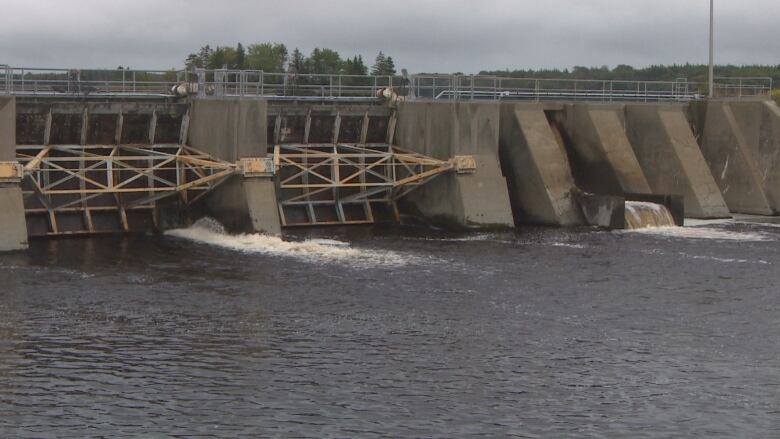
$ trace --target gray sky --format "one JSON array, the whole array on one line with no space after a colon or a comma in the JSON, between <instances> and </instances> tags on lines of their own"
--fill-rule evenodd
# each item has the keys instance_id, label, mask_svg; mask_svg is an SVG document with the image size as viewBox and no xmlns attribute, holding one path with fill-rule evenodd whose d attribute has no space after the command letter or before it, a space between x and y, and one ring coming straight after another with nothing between
<instances>
[{"instance_id":1,"label":"gray sky","mask_svg":"<svg viewBox=\"0 0 780 439\"><path fill-rule=\"evenodd\" d=\"M369 65L379 49L393 56L398 67L405 67L411 72L455 72L475 73L482 69L500 69L614 65L622 63L640 66L662 63L707 62L709 0L322 0L187 0L34 0L2 0L0 7L0 64L36 67L114 67L124 65L140 69L181 67L187 54L208 43L213 45L275 41L310 52L315 46L334 48L344 56L362 54ZM716 0L717 56L718 63L780 64L780 0Z\"/></svg>"}]
</instances>

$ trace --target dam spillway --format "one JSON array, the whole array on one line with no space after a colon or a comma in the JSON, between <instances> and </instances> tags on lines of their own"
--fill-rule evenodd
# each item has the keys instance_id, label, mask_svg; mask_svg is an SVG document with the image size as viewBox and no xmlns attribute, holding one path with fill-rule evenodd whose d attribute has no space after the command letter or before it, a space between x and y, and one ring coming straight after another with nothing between
<instances>
[{"instance_id":1,"label":"dam spillway","mask_svg":"<svg viewBox=\"0 0 780 439\"><path fill-rule=\"evenodd\" d=\"M683 218L723 218L735 213L775 215L780 209L777 187L780 140L780 110L773 102L758 98L736 98L643 102L635 97L619 102L489 99L447 100L362 96L231 96L223 91L222 97L197 92L185 96L136 94L18 94L0 98L0 230L0 248L7 250L24 248L29 237L164 230L189 224L204 216L216 218L231 232L281 233L287 227L398 222L401 215L417 216L428 223L450 228L509 228L532 224L555 226L588 225L625 228L625 201L654 202L669 209L676 225L682 225Z\"/></svg>"}]
</instances>

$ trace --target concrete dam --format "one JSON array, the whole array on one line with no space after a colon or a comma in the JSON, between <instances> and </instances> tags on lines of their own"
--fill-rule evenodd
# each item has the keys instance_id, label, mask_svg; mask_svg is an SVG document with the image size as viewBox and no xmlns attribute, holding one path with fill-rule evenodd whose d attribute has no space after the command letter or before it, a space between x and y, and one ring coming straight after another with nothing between
<instances>
[{"instance_id":1,"label":"concrete dam","mask_svg":"<svg viewBox=\"0 0 780 439\"><path fill-rule=\"evenodd\" d=\"M684 218L727 218L733 214L776 215L780 212L780 108L773 102L759 97L665 100L630 97L617 101L578 99L478 99L445 99L396 97L391 88L376 87L380 97L320 96L232 96L228 93L141 94L12 93L0 98L0 251L25 249L30 238L157 231L186 226L205 216L215 218L231 233L281 234L285 228L336 225L395 223L408 216L436 226L455 229L522 227L526 224L560 226L639 227L645 225L683 225Z\"/></svg>"}]
</instances>

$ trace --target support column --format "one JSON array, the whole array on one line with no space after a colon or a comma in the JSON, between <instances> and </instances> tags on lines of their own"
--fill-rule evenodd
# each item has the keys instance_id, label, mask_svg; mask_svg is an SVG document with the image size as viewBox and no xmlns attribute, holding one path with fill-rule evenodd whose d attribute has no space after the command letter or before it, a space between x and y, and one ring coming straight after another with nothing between
<instances>
[{"instance_id":1,"label":"support column","mask_svg":"<svg viewBox=\"0 0 780 439\"><path fill-rule=\"evenodd\" d=\"M224 160L240 163L243 175L234 175L206 196L202 205L197 207L199 214L213 217L221 222L230 233L256 232L280 236L281 230L274 177L274 161L268 157L267 144L267 101L250 100L199 100L195 99L192 104L189 137L189 145Z\"/></svg>"},{"instance_id":2,"label":"support column","mask_svg":"<svg viewBox=\"0 0 780 439\"><path fill-rule=\"evenodd\" d=\"M501 173L498 157L499 104L495 103L442 103L404 102L399 105L397 122L391 119L388 137L391 141L395 131L392 126L397 123L398 131L396 139L399 146L442 160L446 160L459 155L472 155L477 163L473 173L451 173L439 176L406 196L400 204L402 212L418 215L439 224L456 228L509 227L514 226L505 177Z\"/></svg>"},{"instance_id":3,"label":"support column","mask_svg":"<svg viewBox=\"0 0 780 439\"><path fill-rule=\"evenodd\" d=\"M27 231L23 200L20 184L22 175L21 167L16 160L16 119L15 98L0 98L0 251L22 250L28 248Z\"/></svg>"}]
</instances>

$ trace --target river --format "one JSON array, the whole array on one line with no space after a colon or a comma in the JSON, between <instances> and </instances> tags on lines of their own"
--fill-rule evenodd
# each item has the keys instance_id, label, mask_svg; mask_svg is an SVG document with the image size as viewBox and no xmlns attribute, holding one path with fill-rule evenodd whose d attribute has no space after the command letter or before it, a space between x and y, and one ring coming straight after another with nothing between
<instances>
[{"instance_id":1,"label":"river","mask_svg":"<svg viewBox=\"0 0 780 439\"><path fill-rule=\"evenodd\" d=\"M0 437L540 437L547 438L618 437L779 437L780 429L780 229L776 225L735 222L701 222L693 227L623 232L586 229L525 228L520 232L451 234L416 228L325 229L291 234L292 243L255 235L230 237L200 227L167 234L32 241L30 251L0 255Z\"/></svg>"}]
</instances>

